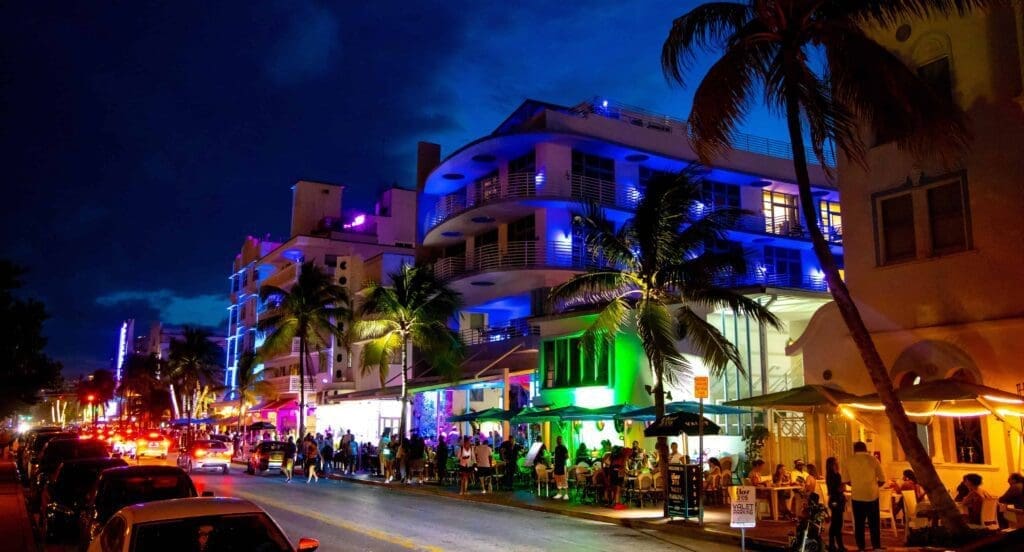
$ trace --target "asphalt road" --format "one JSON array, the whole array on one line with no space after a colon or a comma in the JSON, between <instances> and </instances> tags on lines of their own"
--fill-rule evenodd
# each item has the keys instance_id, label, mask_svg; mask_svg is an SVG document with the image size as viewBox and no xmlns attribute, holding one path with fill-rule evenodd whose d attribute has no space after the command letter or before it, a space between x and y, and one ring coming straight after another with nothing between
<instances>
[{"instance_id":1,"label":"asphalt road","mask_svg":"<svg viewBox=\"0 0 1024 552\"><path fill-rule=\"evenodd\" d=\"M369 551L441 550L506 551L622 551L636 548L645 552L683 551L717 552L736 548L718 544L688 540L654 531L639 531L618 526L522 509L405 492L390 488L322 479L317 484L307 484L296 477L290 484L277 476L249 477L239 470L227 476L199 474L193 476L197 486L221 496L240 496L260 504L277 520L293 543L301 537L318 538L323 552L362 550Z\"/></svg>"},{"instance_id":2,"label":"asphalt road","mask_svg":"<svg viewBox=\"0 0 1024 552\"><path fill-rule=\"evenodd\" d=\"M249 499L266 509L284 530L294 545L300 537L317 538L322 552L357 551L455 550L460 551L581 551L592 552L634 550L646 552L673 551L716 552L737 549L731 546L682 538L656 531L640 531L613 525L523 509L406 492L393 488L321 479L319 483L307 484L297 476L290 484L280 476L249 476L236 464L227 476L216 473L197 473L192 476L198 491L213 491L216 496L235 496ZM65 544L47 546L46 550L65 552L74 548ZM165 463L174 466L174 455L166 460L143 460L145 464Z\"/></svg>"}]
</instances>

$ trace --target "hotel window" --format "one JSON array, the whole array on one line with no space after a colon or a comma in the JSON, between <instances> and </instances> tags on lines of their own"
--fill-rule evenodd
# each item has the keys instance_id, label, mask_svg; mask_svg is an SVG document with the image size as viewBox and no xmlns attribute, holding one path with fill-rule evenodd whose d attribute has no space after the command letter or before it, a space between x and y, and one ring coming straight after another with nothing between
<instances>
[{"instance_id":1,"label":"hotel window","mask_svg":"<svg viewBox=\"0 0 1024 552\"><path fill-rule=\"evenodd\" d=\"M879 203L881 213L880 222L881 255L880 264L889 264L914 259L916 255L916 240L912 194L905 193L899 195L883 199Z\"/></svg>"},{"instance_id":2,"label":"hotel window","mask_svg":"<svg viewBox=\"0 0 1024 552\"><path fill-rule=\"evenodd\" d=\"M833 241L840 241L842 236L842 219L840 205L838 201L821 200L819 204L820 210L821 227L827 238Z\"/></svg>"},{"instance_id":3,"label":"hotel window","mask_svg":"<svg viewBox=\"0 0 1024 552\"><path fill-rule=\"evenodd\" d=\"M963 189L961 181L956 181L932 187L927 190L927 198L931 238L931 255L937 255L960 251L968 249L968 240Z\"/></svg>"},{"instance_id":4,"label":"hotel window","mask_svg":"<svg viewBox=\"0 0 1024 552\"><path fill-rule=\"evenodd\" d=\"M947 57L941 57L925 64L919 67L917 72L919 76L925 83L931 87L936 94L949 98L953 98L953 89L949 58Z\"/></svg>"},{"instance_id":5,"label":"hotel window","mask_svg":"<svg viewBox=\"0 0 1024 552\"><path fill-rule=\"evenodd\" d=\"M519 173L528 173L536 171L536 164L535 153L532 149L530 152L517 158L513 159L508 162L508 171L510 174Z\"/></svg>"},{"instance_id":6,"label":"hotel window","mask_svg":"<svg viewBox=\"0 0 1024 552\"><path fill-rule=\"evenodd\" d=\"M608 181L614 181L615 173L614 160L612 159L573 150L572 155L572 173L576 175Z\"/></svg>"},{"instance_id":7,"label":"hotel window","mask_svg":"<svg viewBox=\"0 0 1024 552\"><path fill-rule=\"evenodd\" d=\"M788 236L801 236L803 232L798 213L798 196L775 191L765 190L762 195L763 199L763 209L767 233Z\"/></svg>"},{"instance_id":8,"label":"hotel window","mask_svg":"<svg viewBox=\"0 0 1024 552\"><path fill-rule=\"evenodd\" d=\"M537 240L535 225L535 216L532 214L514 221L508 224L508 242L533 241Z\"/></svg>"},{"instance_id":9,"label":"hotel window","mask_svg":"<svg viewBox=\"0 0 1024 552\"><path fill-rule=\"evenodd\" d=\"M639 184L641 189L645 188L651 180L662 177L671 175L671 173L641 166L639 168Z\"/></svg>"},{"instance_id":10,"label":"hotel window","mask_svg":"<svg viewBox=\"0 0 1024 552\"><path fill-rule=\"evenodd\" d=\"M610 354L612 350L607 342L598 343L596 357L588 359L578 336L546 341L543 344L544 387L549 388L593 386L608 386L611 366Z\"/></svg>"},{"instance_id":11,"label":"hotel window","mask_svg":"<svg viewBox=\"0 0 1024 552\"><path fill-rule=\"evenodd\" d=\"M702 183L702 197L706 206L717 208L739 208L741 204L739 187L733 185L705 180Z\"/></svg>"},{"instance_id":12,"label":"hotel window","mask_svg":"<svg viewBox=\"0 0 1024 552\"><path fill-rule=\"evenodd\" d=\"M765 279L767 284L798 287L801 285L803 277L802 268L802 262L800 250L769 246L765 246L764 251Z\"/></svg>"},{"instance_id":13,"label":"hotel window","mask_svg":"<svg viewBox=\"0 0 1024 552\"><path fill-rule=\"evenodd\" d=\"M501 189L498 171L494 171L476 180L473 185L476 199L476 203L483 203L499 199L501 194Z\"/></svg>"}]
</instances>

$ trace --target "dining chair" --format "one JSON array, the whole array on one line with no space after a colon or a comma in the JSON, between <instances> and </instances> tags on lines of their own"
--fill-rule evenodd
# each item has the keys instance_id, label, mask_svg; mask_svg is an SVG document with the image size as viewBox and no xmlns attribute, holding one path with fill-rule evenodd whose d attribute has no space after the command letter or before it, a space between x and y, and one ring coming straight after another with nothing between
<instances>
[{"instance_id":1,"label":"dining chair","mask_svg":"<svg viewBox=\"0 0 1024 552\"><path fill-rule=\"evenodd\" d=\"M971 524L971 527L989 529L999 529L999 524L997 516L998 508L998 499L994 498L985 498L982 503L980 524Z\"/></svg>"},{"instance_id":2,"label":"dining chair","mask_svg":"<svg viewBox=\"0 0 1024 552\"><path fill-rule=\"evenodd\" d=\"M636 496L639 502L639 506L643 508L645 498L650 500L654 482L653 476L649 473L641 473L638 477L635 490Z\"/></svg>"},{"instance_id":3,"label":"dining chair","mask_svg":"<svg viewBox=\"0 0 1024 552\"><path fill-rule=\"evenodd\" d=\"M913 490L903 490L901 493L903 501L903 506L904 526L908 531L925 526L927 524L922 525L922 521L918 519L917 515L918 507L917 493Z\"/></svg>"},{"instance_id":4,"label":"dining chair","mask_svg":"<svg viewBox=\"0 0 1024 552\"><path fill-rule=\"evenodd\" d=\"M535 466L535 470L537 478L537 495L540 496L541 485L543 484L545 488L545 496L550 496L550 483L551 475L546 465L537 463Z\"/></svg>"},{"instance_id":5,"label":"dining chair","mask_svg":"<svg viewBox=\"0 0 1024 552\"><path fill-rule=\"evenodd\" d=\"M879 513L882 522L889 521L894 536L898 536L898 529L893 509L893 493L892 489L880 489L879 494Z\"/></svg>"}]
</instances>

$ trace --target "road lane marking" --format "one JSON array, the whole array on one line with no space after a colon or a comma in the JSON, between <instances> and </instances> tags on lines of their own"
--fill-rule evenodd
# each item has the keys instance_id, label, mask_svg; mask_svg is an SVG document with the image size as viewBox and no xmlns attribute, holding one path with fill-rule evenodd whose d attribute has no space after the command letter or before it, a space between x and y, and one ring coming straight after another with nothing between
<instances>
[{"instance_id":1,"label":"road lane marking","mask_svg":"<svg viewBox=\"0 0 1024 552\"><path fill-rule=\"evenodd\" d=\"M363 527L359 525L336 518L330 517L319 512L296 508L293 505L263 496L247 493L234 489L230 492L237 497L249 499L254 502L266 504L275 508L288 511L295 514L308 517L333 526L365 535L378 540L413 550L422 550L428 552L443 552L443 548L421 544L411 539L400 537L387 532Z\"/></svg>"}]
</instances>

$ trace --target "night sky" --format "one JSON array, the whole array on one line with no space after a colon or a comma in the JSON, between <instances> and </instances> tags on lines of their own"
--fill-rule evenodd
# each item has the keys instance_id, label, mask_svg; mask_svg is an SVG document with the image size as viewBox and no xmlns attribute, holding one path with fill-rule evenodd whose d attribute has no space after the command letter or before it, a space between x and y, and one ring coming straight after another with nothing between
<instances>
[{"instance_id":1,"label":"night sky","mask_svg":"<svg viewBox=\"0 0 1024 552\"><path fill-rule=\"evenodd\" d=\"M569 105L598 96L685 118L693 91L667 85L659 67L660 47L673 18L685 12L695 1L589 2L187 2L36 2L25 0L0 3L0 133L4 195L0 254L30 268L26 293L44 301L53 317L47 325L50 353L64 363L67 375L110 366L120 320L132 317L143 334L152 320L224 327L230 266L246 235L286 234L292 182L302 178L345 184L346 207L368 206L380 186L395 183L412 188L417 140L441 143L442 155L493 130L525 97ZM757 109L742 131L785 139L784 127Z\"/></svg>"}]
</instances>

